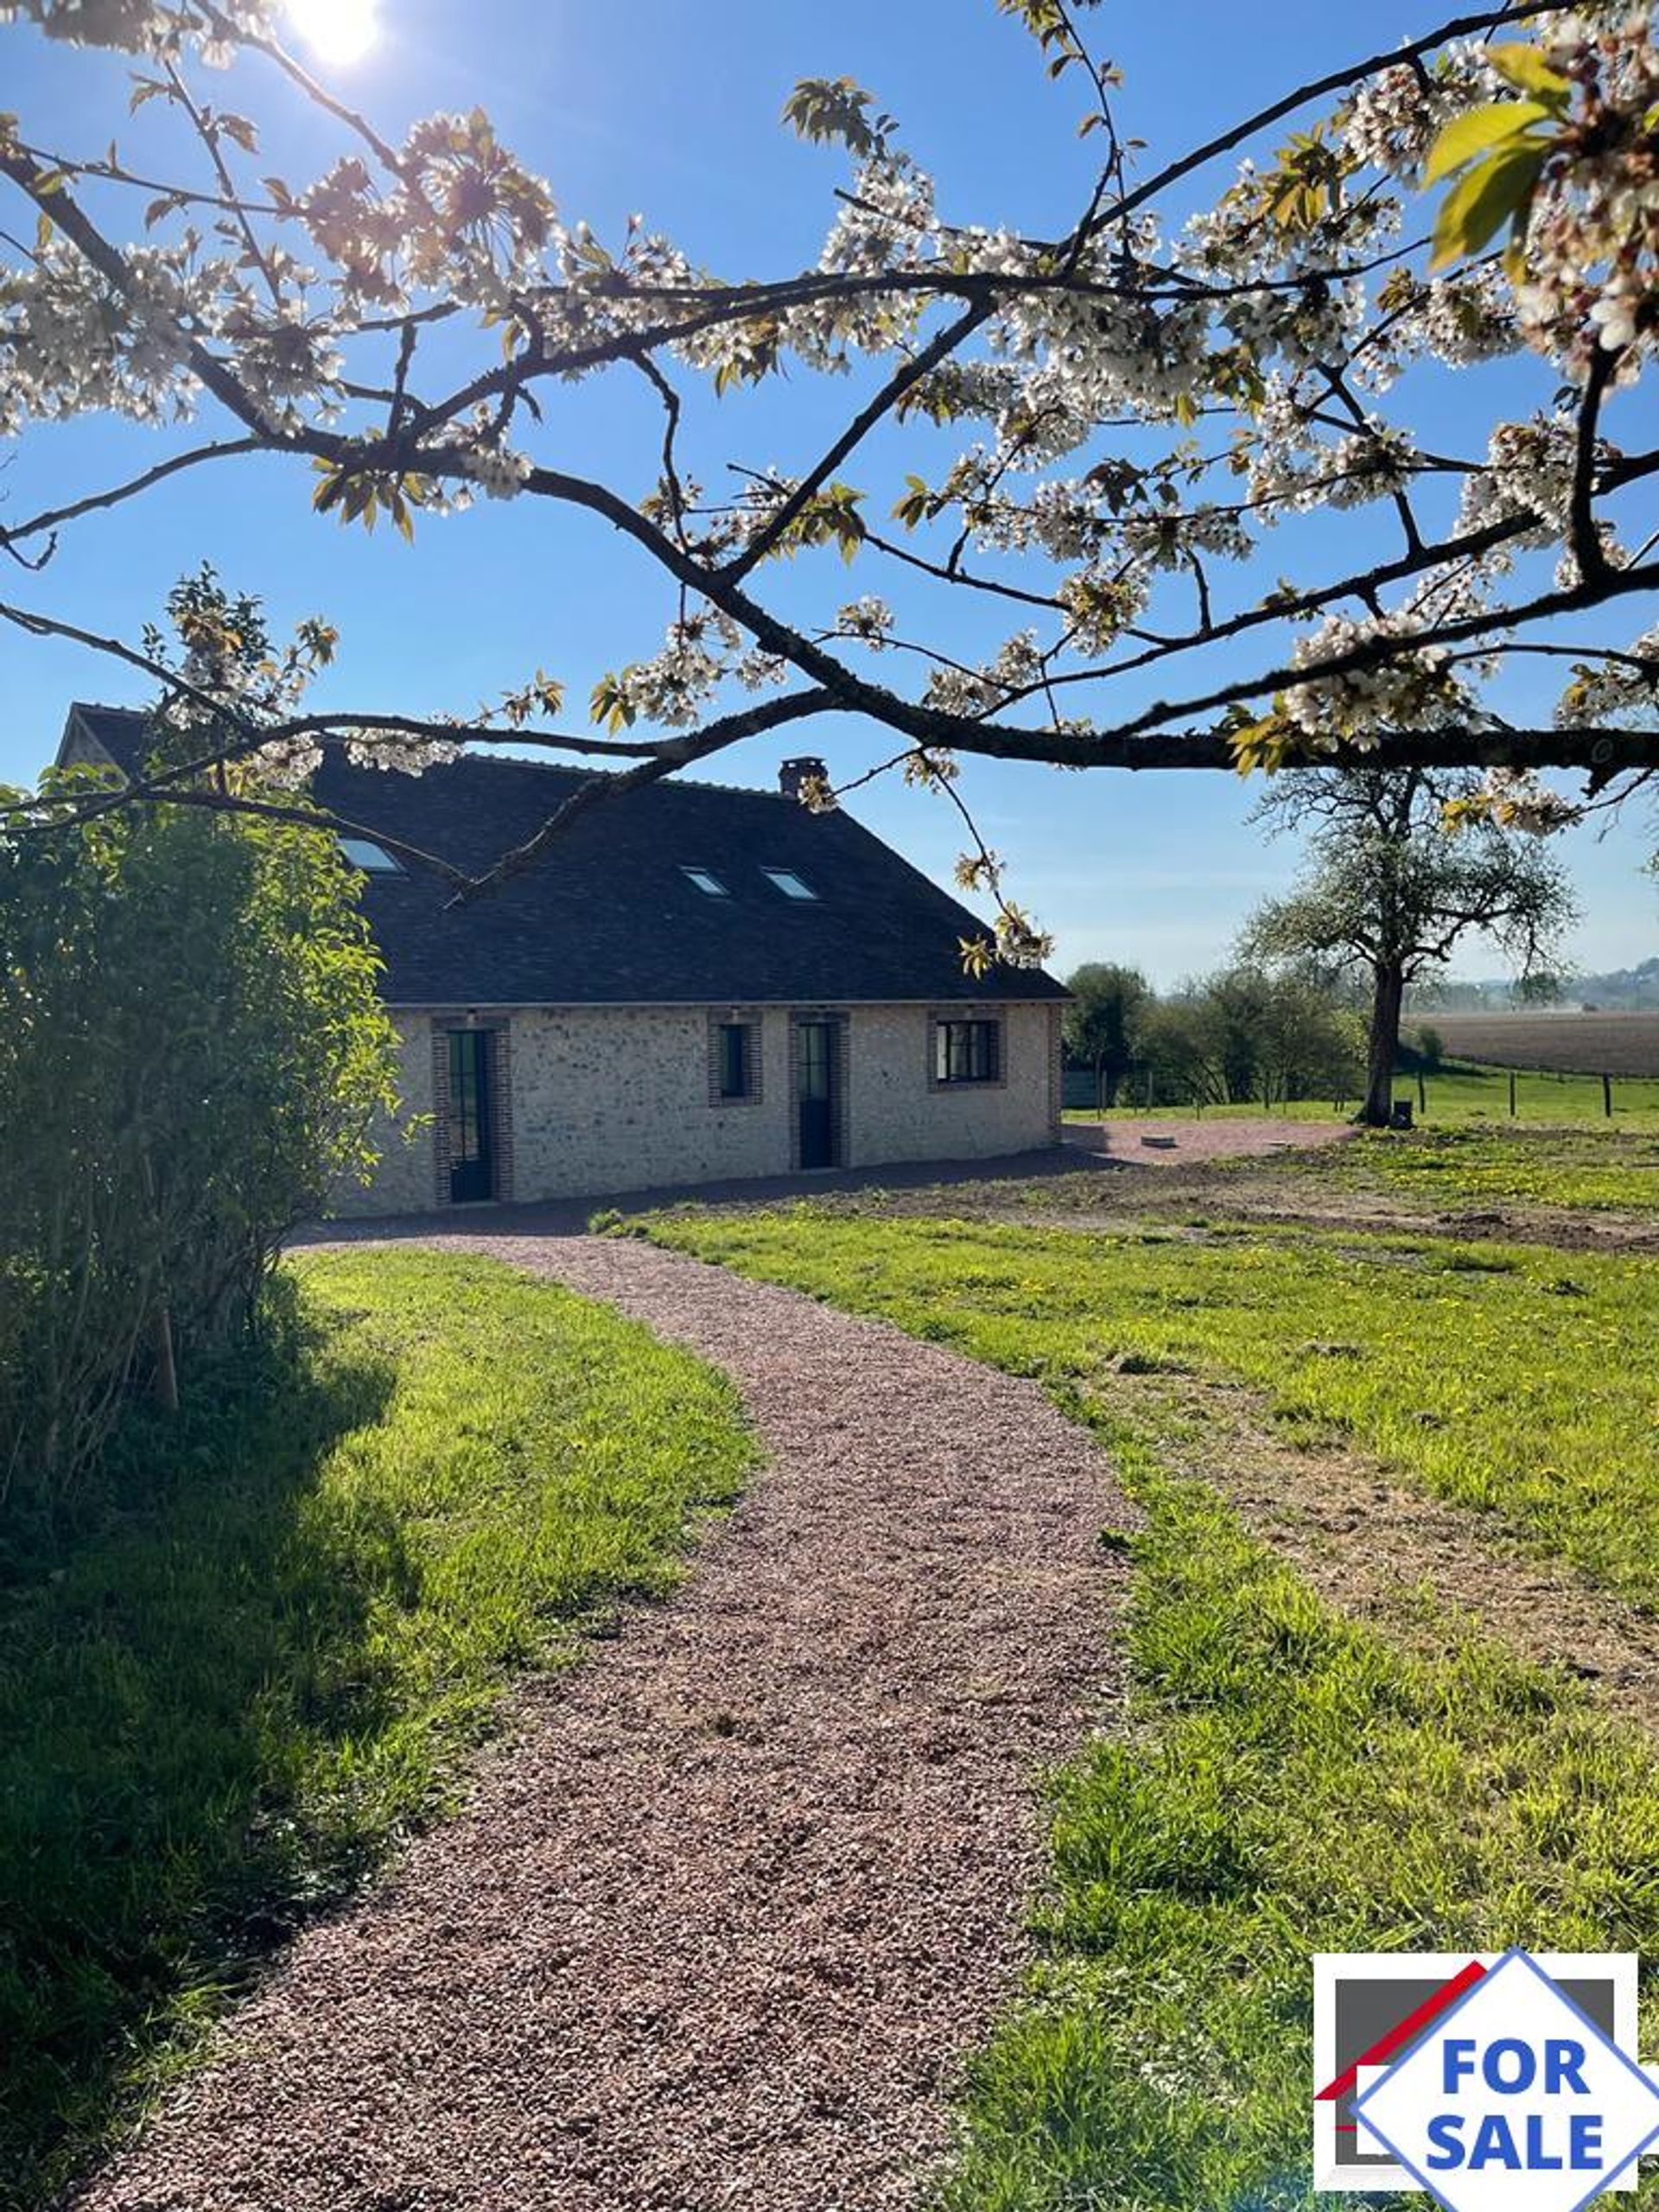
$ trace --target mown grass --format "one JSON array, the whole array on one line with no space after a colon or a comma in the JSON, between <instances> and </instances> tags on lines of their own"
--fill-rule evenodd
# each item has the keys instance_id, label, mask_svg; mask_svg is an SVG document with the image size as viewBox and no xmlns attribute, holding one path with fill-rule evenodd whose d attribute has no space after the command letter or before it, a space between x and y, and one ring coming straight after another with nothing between
<instances>
[{"instance_id":1,"label":"mown grass","mask_svg":"<svg viewBox=\"0 0 1659 2212\"><path fill-rule=\"evenodd\" d=\"M1576 1686L1452 1628L1440 1654L1408 1653L1325 1605L1204 1485L1169 1471L1171 1436L1129 1422L1115 1407L1108 1365L1117 1356L1210 1361L1269 1381L1293 1421L1346 1419L1433 1487L1483 1492L1497 1468L1534 1488L1529 1526L1579 1530L1580 1548L1617 1554L1615 1515L1573 1496L1576 1478L1537 1489L1536 1456L1563 1465L1580 1450L1567 1313L1609 1363L1627 1364L1646 1339L1642 1280L1620 1262L1597 1262L1580 1297L1549 1287L1560 1262L1459 1247L1379 1243L1367 1257L1315 1238L1257 1237L1193 1245L920 1221L873 1222L798 1209L767 1215L659 1218L658 1240L812 1292L1046 1382L1062 1406L1096 1427L1149 1524L1132 1538L1131 1717L1087 1750L1057 1783L1051 1888L1039 1910L1044 1955L1028 1994L976 2066L964 2109L965 2145L939 2201L950 2212L1191 2212L1310 2204L1311 1953L1319 1949L1659 1948L1659 1766L1647 1741L1594 1714ZM1587 1481L1614 1477L1618 1461L1589 1459Z\"/></svg>"},{"instance_id":2,"label":"mown grass","mask_svg":"<svg viewBox=\"0 0 1659 2212\"><path fill-rule=\"evenodd\" d=\"M616 1316L484 1259L378 1251L301 1256L291 1264L295 1311L212 1408L132 1432L74 1528L13 1532L0 1601L0 2202L35 2202L134 2107L276 1937L358 1879L399 1834L442 1809L454 1789L460 1759L517 1670L572 1657L585 1620L622 1593L664 1588L690 1518L734 1497L752 1456L734 1391L700 1363Z\"/></svg>"},{"instance_id":3,"label":"mown grass","mask_svg":"<svg viewBox=\"0 0 1659 2212\"><path fill-rule=\"evenodd\" d=\"M1492 1514L1640 1605L1659 1611L1659 1377L1652 1359L1659 1263L1637 1257L1559 1254L1548 1249L1279 1228L1132 1229L1097 1234L932 1219L899 1221L801 1207L777 1212L660 1217L653 1234L745 1271L772 1275L1066 1389L1103 1376L1116 1359L1229 1374L1264 1389L1282 1421L1308 1435L1338 1427L1442 1497Z\"/></svg>"},{"instance_id":4,"label":"mown grass","mask_svg":"<svg viewBox=\"0 0 1659 2212\"><path fill-rule=\"evenodd\" d=\"M1470 1127L1453 1130L1364 1134L1321 1156L1316 1173L1334 1187L1399 1192L1434 1208L1477 1207L1494 1202L1545 1205L1573 1210L1643 1212L1659 1210L1659 1136L1588 1130L1512 1131ZM1306 1159L1283 1157L1248 1165L1268 1174L1309 1171Z\"/></svg>"},{"instance_id":5,"label":"mown grass","mask_svg":"<svg viewBox=\"0 0 1659 2212\"><path fill-rule=\"evenodd\" d=\"M1659 1933L1659 1770L1646 1743L1588 1714L1578 1696L1491 1645L1462 1640L1435 1662L1409 1656L1325 1605L1203 1486L1169 1480L1154 1445L1096 1415L1128 1485L1150 1514L1150 1532L1137 1539L1128 1651L1135 1683L1128 1728L1095 1744L1060 1778L1055 1792L1051 1886L1038 1915L1042 1960L1027 1998L976 2064L965 2103L966 2146L939 2198L950 2212L1193 2212L1311 2205L1312 1953L1317 1950L1564 1948L1652 1950Z\"/></svg>"},{"instance_id":6,"label":"mown grass","mask_svg":"<svg viewBox=\"0 0 1659 2212\"><path fill-rule=\"evenodd\" d=\"M1599 1075L1471 1065L1448 1061L1443 1068L1425 1074L1422 1079L1423 1118L1432 1125L1467 1122L1503 1122L1509 1119L1510 1077L1514 1073L1516 1119L1524 1122L1659 1130L1659 1078L1616 1075L1611 1081L1613 1115L1605 1116L1603 1087ZM1402 1074L1395 1078L1395 1095L1418 1103L1417 1077Z\"/></svg>"}]
</instances>

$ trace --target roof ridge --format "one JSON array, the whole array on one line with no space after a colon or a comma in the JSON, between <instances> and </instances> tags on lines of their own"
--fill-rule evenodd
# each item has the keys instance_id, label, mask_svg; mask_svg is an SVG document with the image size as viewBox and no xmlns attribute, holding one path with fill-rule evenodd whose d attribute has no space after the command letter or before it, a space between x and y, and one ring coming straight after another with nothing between
<instances>
[{"instance_id":1,"label":"roof ridge","mask_svg":"<svg viewBox=\"0 0 1659 2212\"><path fill-rule=\"evenodd\" d=\"M472 762L485 760L568 774L617 775L624 771L604 767L585 768L577 761L544 760L531 755L470 751L462 757ZM677 774L664 779L678 787L777 800L798 805L801 803L774 786L744 785ZM146 720L149 709L78 699L71 702L70 712L95 715L117 715L128 720ZM462 731L463 740L472 746L507 746L519 741L510 735Z\"/></svg>"}]
</instances>

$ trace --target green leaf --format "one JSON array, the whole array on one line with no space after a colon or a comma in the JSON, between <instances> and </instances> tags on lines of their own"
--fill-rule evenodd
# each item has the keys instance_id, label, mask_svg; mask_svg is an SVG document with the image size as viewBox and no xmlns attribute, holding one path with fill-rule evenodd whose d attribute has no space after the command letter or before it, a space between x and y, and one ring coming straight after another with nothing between
<instances>
[{"instance_id":1,"label":"green leaf","mask_svg":"<svg viewBox=\"0 0 1659 2212\"><path fill-rule=\"evenodd\" d=\"M893 516L907 529L914 529L934 517L940 510L935 496L924 479L912 473L906 473L906 492L893 506Z\"/></svg>"},{"instance_id":2,"label":"green leaf","mask_svg":"<svg viewBox=\"0 0 1659 2212\"><path fill-rule=\"evenodd\" d=\"M1528 140L1505 145L1460 177L1445 200L1435 223L1430 270L1437 270L1484 246L1505 221L1519 216L1534 190L1550 147L1543 141Z\"/></svg>"},{"instance_id":3,"label":"green leaf","mask_svg":"<svg viewBox=\"0 0 1659 2212\"><path fill-rule=\"evenodd\" d=\"M1554 111L1564 110L1571 96L1571 82L1552 68L1535 45L1513 44L1488 49L1485 58L1512 86L1547 103Z\"/></svg>"},{"instance_id":4,"label":"green leaf","mask_svg":"<svg viewBox=\"0 0 1659 2212\"><path fill-rule=\"evenodd\" d=\"M812 143L838 140L861 158L879 149L882 137L879 124L873 124L864 112L871 105L872 95L849 76L834 79L809 79L799 80L784 105L783 118L801 137Z\"/></svg>"},{"instance_id":5,"label":"green leaf","mask_svg":"<svg viewBox=\"0 0 1659 2212\"><path fill-rule=\"evenodd\" d=\"M1552 111L1538 101L1527 101L1487 104L1453 118L1440 132L1429 153L1424 172L1424 184L1433 184L1496 145L1510 139L1534 124L1548 119Z\"/></svg>"},{"instance_id":6,"label":"green leaf","mask_svg":"<svg viewBox=\"0 0 1659 2212\"><path fill-rule=\"evenodd\" d=\"M591 718L596 723L605 725L613 734L632 725L635 719L635 710L614 673L607 673L594 687L590 700Z\"/></svg>"}]
</instances>

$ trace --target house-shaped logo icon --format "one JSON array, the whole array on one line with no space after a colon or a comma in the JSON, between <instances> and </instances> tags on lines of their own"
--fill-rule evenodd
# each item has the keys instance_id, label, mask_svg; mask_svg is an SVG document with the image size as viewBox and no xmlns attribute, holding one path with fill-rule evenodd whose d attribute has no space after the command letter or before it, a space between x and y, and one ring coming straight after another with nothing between
<instances>
[{"instance_id":1,"label":"house-shaped logo icon","mask_svg":"<svg viewBox=\"0 0 1659 2212\"><path fill-rule=\"evenodd\" d=\"M1659 2136L1659 2089L1636 2061L1637 1960L1613 1955L1530 1956L1517 1951L1497 1956L1323 1955L1316 1963L1315 2186L1323 2190L1427 2190L1452 2212L1576 2212L1605 2190L1635 2188L1637 2157Z\"/></svg>"}]
</instances>

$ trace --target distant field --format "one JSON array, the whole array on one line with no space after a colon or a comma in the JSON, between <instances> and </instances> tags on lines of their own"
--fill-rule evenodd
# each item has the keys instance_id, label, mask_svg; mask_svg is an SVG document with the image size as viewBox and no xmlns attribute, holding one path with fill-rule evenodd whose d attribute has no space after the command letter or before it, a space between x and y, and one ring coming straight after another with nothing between
<instances>
[{"instance_id":1,"label":"distant field","mask_svg":"<svg viewBox=\"0 0 1659 2212\"><path fill-rule=\"evenodd\" d=\"M1482 1014L1430 1014L1407 1020L1407 1034L1425 1025L1438 1032L1449 1054L1459 1059L1504 1067L1630 1076L1659 1076L1659 1013L1586 1013L1564 1011Z\"/></svg>"}]
</instances>

